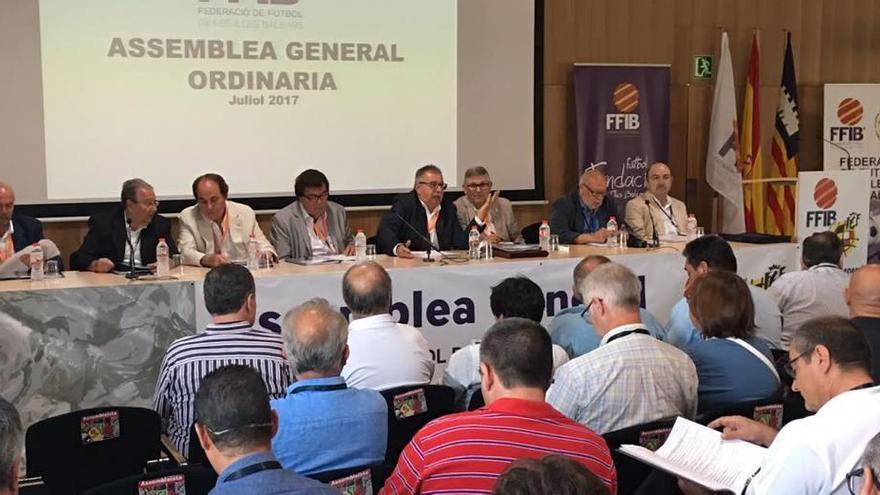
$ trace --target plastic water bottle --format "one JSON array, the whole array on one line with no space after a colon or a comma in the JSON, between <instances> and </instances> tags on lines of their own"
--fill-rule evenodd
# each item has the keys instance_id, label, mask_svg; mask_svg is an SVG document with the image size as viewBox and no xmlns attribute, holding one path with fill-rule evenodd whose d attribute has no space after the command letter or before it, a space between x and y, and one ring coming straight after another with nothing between
<instances>
[{"instance_id":1,"label":"plastic water bottle","mask_svg":"<svg viewBox=\"0 0 880 495\"><path fill-rule=\"evenodd\" d=\"M168 245L166 242L164 237L160 237L156 247L156 275L160 277L166 277L170 276L170 253Z\"/></svg>"},{"instance_id":2,"label":"plastic water bottle","mask_svg":"<svg viewBox=\"0 0 880 495\"><path fill-rule=\"evenodd\" d=\"M550 252L550 240L551 232L550 227L547 220L543 220L538 230L539 244L540 249L545 251Z\"/></svg>"},{"instance_id":3,"label":"plastic water bottle","mask_svg":"<svg viewBox=\"0 0 880 495\"><path fill-rule=\"evenodd\" d=\"M687 221L687 237L690 239L696 239L696 233L698 225L698 221L693 213L689 213Z\"/></svg>"},{"instance_id":4,"label":"plastic water bottle","mask_svg":"<svg viewBox=\"0 0 880 495\"><path fill-rule=\"evenodd\" d=\"M356 235L354 239L355 245L356 261L361 262L367 260L366 248L367 244L367 239L362 229L358 229Z\"/></svg>"},{"instance_id":5,"label":"plastic water bottle","mask_svg":"<svg viewBox=\"0 0 880 495\"><path fill-rule=\"evenodd\" d=\"M247 246L247 268L250 270L259 270L259 245L254 234L250 234Z\"/></svg>"},{"instance_id":6,"label":"plastic water bottle","mask_svg":"<svg viewBox=\"0 0 880 495\"><path fill-rule=\"evenodd\" d=\"M611 216L606 226L608 236L606 240L606 246L613 248L618 247L619 240L618 237L618 224L615 216Z\"/></svg>"},{"instance_id":7,"label":"plastic water bottle","mask_svg":"<svg viewBox=\"0 0 880 495\"><path fill-rule=\"evenodd\" d=\"M481 237L479 232L476 226L472 226L468 236L469 250L469 258L472 260L480 260L480 251Z\"/></svg>"},{"instance_id":8,"label":"plastic water bottle","mask_svg":"<svg viewBox=\"0 0 880 495\"><path fill-rule=\"evenodd\" d=\"M30 264L31 270L30 277L31 281L44 281L43 251L38 243L34 243L33 248L30 254Z\"/></svg>"}]
</instances>

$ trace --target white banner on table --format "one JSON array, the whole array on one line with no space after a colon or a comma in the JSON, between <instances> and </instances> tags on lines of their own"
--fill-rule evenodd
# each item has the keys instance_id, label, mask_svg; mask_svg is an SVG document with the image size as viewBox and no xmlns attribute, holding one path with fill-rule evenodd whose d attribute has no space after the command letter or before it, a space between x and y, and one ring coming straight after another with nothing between
<instances>
[{"instance_id":1,"label":"white banner on table","mask_svg":"<svg viewBox=\"0 0 880 495\"><path fill-rule=\"evenodd\" d=\"M831 231L835 232L843 242L844 250L842 267L847 271L851 272L867 263L869 235L868 219L870 191L869 179L871 174L867 170L851 171L799 172L799 182L797 220L797 234L800 242L814 232Z\"/></svg>"},{"instance_id":2,"label":"white banner on table","mask_svg":"<svg viewBox=\"0 0 880 495\"><path fill-rule=\"evenodd\" d=\"M580 259L576 258L545 259L503 262L472 262L442 266L438 263L414 268L388 269L393 281L393 315L401 322L420 328L428 341L439 372L453 351L480 337L495 321L489 305L490 287L507 276L524 275L535 281L545 291L547 304L544 324L548 323L559 311L571 305L572 270ZM274 276L266 272L257 275L258 326L279 332L284 312L313 297L322 297L336 305L343 306L341 283L343 272L290 276ZM631 268L643 281L645 306L664 324L668 319L671 308L681 297L686 276L683 267L683 258L678 250L682 245L648 253L616 255L620 250L608 250L611 258ZM796 248L791 243L756 247L744 247L736 250L741 275L750 283L767 288L780 274L797 268ZM203 301L203 282L197 282L195 289L197 312L197 329L203 328L210 320Z\"/></svg>"}]
</instances>

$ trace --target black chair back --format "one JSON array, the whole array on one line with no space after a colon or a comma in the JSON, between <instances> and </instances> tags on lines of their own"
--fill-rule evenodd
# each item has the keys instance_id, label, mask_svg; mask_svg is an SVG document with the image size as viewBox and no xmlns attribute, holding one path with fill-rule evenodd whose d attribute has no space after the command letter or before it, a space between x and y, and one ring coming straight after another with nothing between
<instances>
[{"instance_id":1,"label":"black chair back","mask_svg":"<svg viewBox=\"0 0 880 495\"><path fill-rule=\"evenodd\" d=\"M652 470L651 466L616 451L622 444L631 444L640 445L654 451L662 445L672 428L676 418L667 418L656 421L619 430L602 435L609 447L617 471L618 485L618 495L632 495L650 474Z\"/></svg>"},{"instance_id":2,"label":"black chair back","mask_svg":"<svg viewBox=\"0 0 880 495\"><path fill-rule=\"evenodd\" d=\"M332 470L319 473L313 473L307 477L323 483L332 485L352 477L359 478L359 474L365 471L369 473L369 482L371 489L371 493L378 493L383 486L386 480L394 470L395 466L391 464L378 464L372 465ZM370 493L366 491L359 491L355 490L350 492L352 493ZM351 493L344 490L343 493Z\"/></svg>"},{"instance_id":3,"label":"black chair back","mask_svg":"<svg viewBox=\"0 0 880 495\"><path fill-rule=\"evenodd\" d=\"M451 387L440 385L416 385L392 388L380 392L385 399L388 406L388 440L385 459L388 464L396 464L399 456L403 449L419 429L436 418L452 413L455 395L454 391Z\"/></svg>"},{"instance_id":4,"label":"black chair back","mask_svg":"<svg viewBox=\"0 0 880 495\"><path fill-rule=\"evenodd\" d=\"M481 389L477 389L471 396L469 401L467 411L473 411L482 407L485 406L485 401Z\"/></svg>"},{"instance_id":5,"label":"black chair back","mask_svg":"<svg viewBox=\"0 0 880 495\"><path fill-rule=\"evenodd\" d=\"M539 241L539 229L542 222L537 222L524 226L521 231L521 234L525 243L530 244L537 244Z\"/></svg>"},{"instance_id":6,"label":"black chair back","mask_svg":"<svg viewBox=\"0 0 880 495\"><path fill-rule=\"evenodd\" d=\"M209 493L216 483L217 475L212 469L201 466L182 466L153 473L132 476L106 483L86 491L84 495L138 495L140 482L148 483L165 478L172 478L158 483L169 487L184 486L186 495L205 495ZM168 490L168 495L184 492ZM178 475L182 479L174 479Z\"/></svg>"},{"instance_id":7,"label":"black chair back","mask_svg":"<svg viewBox=\"0 0 880 495\"><path fill-rule=\"evenodd\" d=\"M161 420L158 414L151 409L134 407L103 407L77 411L46 419L27 428L25 439L28 476L41 476L53 494L78 494L89 488L127 476L142 473L148 460L159 457L161 446Z\"/></svg>"},{"instance_id":8,"label":"black chair back","mask_svg":"<svg viewBox=\"0 0 880 495\"><path fill-rule=\"evenodd\" d=\"M761 421L778 429L782 428L784 404L781 391L779 391L769 398L745 402L720 409L705 412L700 414L696 422L707 425L718 418L726 416L742 416Z\"/></svg>"},{"instance_id":9,"label":"black chair back","mask_svg":"<svg viewBox=\"0 0 880 495\"><path fill-rule=\"evenodd\" d=\"M190 440L187 455L187 461L189 465L197 464L208 467L211 467L205 453L199 441L195 428L195 423L193 423L190 428Z\"/></svg>"}]
</instances>

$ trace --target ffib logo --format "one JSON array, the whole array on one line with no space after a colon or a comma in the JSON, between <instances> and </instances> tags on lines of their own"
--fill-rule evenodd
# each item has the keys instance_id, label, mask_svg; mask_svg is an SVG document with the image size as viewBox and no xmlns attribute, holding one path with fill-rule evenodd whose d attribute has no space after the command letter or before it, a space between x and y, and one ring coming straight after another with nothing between
<instances>
[{"instance_id":1,"label":"ffib logo","mask_svg":"<svg viewBox=\"0 0 880 495\"><path fill-rule=\"evenodd\" d=\"M837 211L833 210L829 210L836 202L838 198L838 189L835 182L831 179L827 178L823 178L818 181L814 189L813 197L816 204L821 210L806 211L806 221L807 227L826 227L835 223Z\"/></svg>"},{"instance_id":2,"label":"ffib logo","mask_svg":"<svg viewBox=\"0 0 880 495\"><path fill-rule=\"evenodd\" d=\"M858 142L863 140L864 136L864 127L857 126L860 122L863 116L864 110L860 101L854 98L844 98L839 104L837 110L837 116L843 127L830 127L830 140L833 142Z\"/></svg>"},{"instance_id":3,"label":"ffib logo","mask_svg":"<svg viewBox=\"0 0 880 495\"><path fill-rule=\"evenodd\" d=\"M635 131L640 128L639 115L634 111L638 109L639 99L639 92L637 88L633 83L625 82L616 86L613 93L613 104L619 113L612 113L606 114L606 130L617 131Z\"/></svg>"}]
</instances>

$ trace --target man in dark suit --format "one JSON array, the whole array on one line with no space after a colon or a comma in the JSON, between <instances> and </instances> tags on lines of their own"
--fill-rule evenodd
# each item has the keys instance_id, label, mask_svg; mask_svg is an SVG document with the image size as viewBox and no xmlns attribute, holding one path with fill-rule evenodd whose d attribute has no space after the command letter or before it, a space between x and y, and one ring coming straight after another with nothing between
<instances>
[{"instance_id":1,"label":"man in dark suit","mask_svg":"<svg viewBox=\"0 0 880 495\"><path fill-rule=\"evenodd\" d=\"M479 210L476 217L468 226L467 230L463 230L458 222L456 206L443 196L447 186L443 180L442 171L434 165L425 165L416 171L413 191L395 196L390 212L384 215L379 226L377 236L377 251L390 255L406 258L412 258L411 251L424 251L428 249L428 245L423 238L430 239L433 245L432 249L468 249L468 231L472 225L477 225L482 232L486 216L497 195L492 195ZM412 226L407 226L401 217Z\"/></svg>"},{"instance_id":2,"label":"man in dark suit","mask_svg":"<svg viewBox=\"0 0 880 495\"><path fill-rule=\"evenodd\" d=\"M112 210L93 215L89 220L89 230L80 248L71 255L71 269L104 273L112 271L119 265L128 265L133 258L136 266L148 266L156 262L156 247L160 238L164 238L172 255L178 253L171 231L170 220L156 214L158 203L152 186L141 179L130 179L123 184L121 196L122 205Z\"/></svg>"},{"instance_id":3,"label":"man in dark suit","mask_svg":"<svg viewBox=\"0 0 880 495\"><path fill-rule=\"evenodd\" d=\"M552 207L549 224L552 233L558 235L561 244L586 244L592 242L604 243L608 235L606 225L611 216L616 216L619 223L622 219L617 215L613 200L607 196L607 179L605 173L597 169L591 169L584 172L579 179L578 188L555 201Z\"/></svg>"},{"instance_id":4,"label":"man in dark suit","mask_svg":"<svg viewBox=\"0 0 880 495\"><path fill-rule=\"evenodd\" d=\"M43 238L43 230L41 222L35 218L14 213L15 199L15 193L10 185L0 182L0 263L8 257Z\"/></svg>"}]
</instances>

